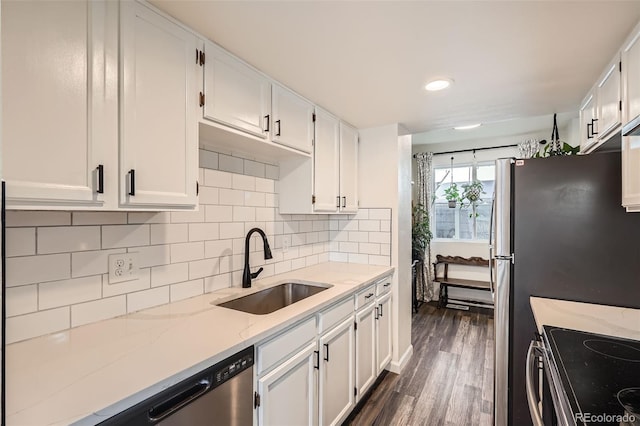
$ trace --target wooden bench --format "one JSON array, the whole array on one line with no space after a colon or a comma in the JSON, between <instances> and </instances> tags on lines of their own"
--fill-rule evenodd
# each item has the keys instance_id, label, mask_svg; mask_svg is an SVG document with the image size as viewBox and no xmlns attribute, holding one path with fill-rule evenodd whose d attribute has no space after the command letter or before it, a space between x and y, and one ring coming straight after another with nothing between
<instances>
[{"instance_id":1,"label":"wooden bench","mask_svg":"<svg viewBox=\"0 0 640 426\"><path fill-rule=\"evenodd\" d=\"M474 257L466 258L458 256L450 256L436 255L437 261L433 263L434 273L434 281L440 284L439 300L438 307L446 307L449 302L461 302L468 305L492 308L493 304L488 302L474 301L468 301L457 299L449 299L448 292L448 287L464 288L487 291L491 291L490 285L489 281L474 280L449 277L449 265L461 265L481 267L489 268L489 261L480 257ZM439 276L437 271L443 268L443 275ZM439 268L440 264L444 267Z\"/></svg>"}]
</instances>

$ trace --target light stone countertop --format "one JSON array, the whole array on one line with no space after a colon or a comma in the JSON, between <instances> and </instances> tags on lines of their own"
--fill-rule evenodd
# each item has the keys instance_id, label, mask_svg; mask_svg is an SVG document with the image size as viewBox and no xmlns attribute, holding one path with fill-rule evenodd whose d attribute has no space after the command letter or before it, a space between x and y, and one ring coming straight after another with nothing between
<instances>
[{"instance_id":1,"label":"light stone countertop","mask_svg":"<svg viewBox=\"0 0 640 426\"><path fill-rule=\"evenodd\" d=\"M542 325L553 326L636 340L640 340L640 309L636 309L566 301L562 300L531 297L530 302L539 332L542 333Z\"/></svg>"},{"instance_id":2,"label":"light stone countertop","mask_svg":"<svg viewBox=\"0 0 640 426\"><path fill-rule=\"evenodd\" d=\"M6 349L6 371L7 425L61 425L76 422L80 425L95 424L218 362L244 348L256 343L393 272L392 267L329 262L254 281L252 289L230 288L108 320L9 345ZM327 290L267 315L255 315L211 305L211 301L223 301L273 286L284 280L306 281L333 285Z\"/></svg>"}]
</instances>

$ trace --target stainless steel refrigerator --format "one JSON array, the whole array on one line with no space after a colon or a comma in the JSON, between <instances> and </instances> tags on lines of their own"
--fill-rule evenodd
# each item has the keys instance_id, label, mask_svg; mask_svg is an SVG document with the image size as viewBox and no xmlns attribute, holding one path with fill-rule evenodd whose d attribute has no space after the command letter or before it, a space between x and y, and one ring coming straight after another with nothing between
<instances>
[{"instance_id":1,"label":"stainless steel refrigerator","mask_svg":"<svg viewBox=\"0 0 640 426\"><path fill-rule=\"evenodd\" d=\"M627 213L621 206L621 158L619 152L587 155L520 160L507 159L496 161L496 180L490 248L495 317L494 425L532 425L526 398L525 384L526 352L537 328L528 300L533 296L609 305L640 308L640 213ZM544 411L551 415L550 404L543 401ZM554 424L549 418L545 424Z\"/></svg>"}]
</instances>

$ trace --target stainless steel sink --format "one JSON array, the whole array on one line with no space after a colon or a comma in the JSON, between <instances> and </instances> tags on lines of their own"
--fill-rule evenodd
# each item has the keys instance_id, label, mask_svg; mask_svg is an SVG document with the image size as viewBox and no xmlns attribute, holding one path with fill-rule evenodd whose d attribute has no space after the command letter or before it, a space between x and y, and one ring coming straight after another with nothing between
<instances>
[{"instance_id":1,"label":"stainless steel sink","mask_svg":"<svg viewBox=\"0 0 640 426\"><path fill-rule=\"evenodd\" d=\"M291 282L287 282L249 295L221 303L213 303L219 306L258 315L269 314L327 289L328 287Z\"/></svg>"}]
</instances>

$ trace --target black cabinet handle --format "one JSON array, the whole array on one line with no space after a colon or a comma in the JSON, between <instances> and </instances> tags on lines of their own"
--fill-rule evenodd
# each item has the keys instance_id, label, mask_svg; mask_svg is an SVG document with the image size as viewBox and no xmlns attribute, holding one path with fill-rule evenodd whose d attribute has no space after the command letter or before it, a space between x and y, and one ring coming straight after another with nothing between
<instances>
[{"instance_id":1,"label":"black cabinet handle","mask_svg":"<svg viewBox=\"0 0 640 426\"><path fill-rule=\"evenodd\" d=\"M591 125L592 131L592 135L597 135L598 133L599 132L595 131L596 128L595 123L599 120L597 119L593 119L590 121L592 121Z\"/></svg>"},{"instance_id":2,"label":"black cabinet handle","mask_svg":"<svg viewBox=\"0 0 640 426\"><path fill-rule=\"evenodd\" d=\"M314 365L314 368L319 370L320 358L320 352L318 351L314 351L314 353L316 356L316 365Z\"/></svg>"},{"instance_id":3,"label":"black cabinet handle","mask_svg":"<svg viewBox=\"0 0 640 426\"><path fill-rule=\"evenodd\" d=\"M385 288L390 286L392 284L390 283L386 283L382 286L384 287L385 287Z\"/></svg>"},{"instance_id":4,"label":"black cabinet handle","mask_svg":"<svg viewBox=\"0 0 640 426\"><path fill-rule=\"evenodd\" d=\"M379 314L380 317L383 317L383 305L381 304L379 304L380 309Z\"/></svg>"},{"instance_id":5,"label":"black cabinet handle","mask_svg":"<svg viewBox=\"0 0 640 426\"><path fill-rule=\"evenodd\" d=\"M365 296L365 300L369 299L370 298L374 295L373 293L369 293L369 294Z\"/></svg>"},{"instance_id":6,"label":"black cabinet handle","mask_svg":"<svg viewBox=\"0 0 640 426\"><path fill-rule=\"evenodd\" d=\"M266 124L264 131L267 132L271 131L270 130L270 115L267 115L263 118L265 118Z\"/></svg>"},{"instance_id":7,"label":"black cabinet handle","mask_svg":"<svg viewBox=\"0 0 640 426\"><path fill-rule=\"evenodd\" d=\"M130 186L128 195L133 196L135 196L135 171L136 170L132 169L127 173L129 174L129 178Z\"/></svg>"},{"instance_id":8,"label":"black cabinet handle","mask_svg":"<svg viewBox=\"0 0 640 426\"><path fill-rule=\"evenodd\" d=\"M96 169L97 171L97 186L96 193L103 194L104 192L104 166L101 164L99 164Z\"/></svg>"},{"instance_id":9,"label":"black cabinet handle","mask_svg":"<svg viewBox=\"0 0 640 426\"><path fill-rule=\"evenodd\" d=\"M340 206L340 196L336 196L336 208L339 208Z\"/></svg>"},{"instance_id":10,"label":"black cabinet handle","mask_svg":"<svg viewBox=\"0 0 640 426\"><path fill-rule=\"evenodd\" d=\"M592 133L591 135L592 123L587 123L587 139L589 139L593 138L593 137Z\"/></svg>"},{"instance_id":11,"label":"black cabinet handle","mask_svg":"<svg viewBox=\"0 0 640 426\"><path fill-rule=\"evenodd\" d=\"M327 362L329 362L329 344L324 344L325 352L326 356L325 354L324 360Z\"/></svg>"},{"instance_id":12,"label":"black cabinet handle","mask_svg":"<svg viewBox=\"0 0 640 426\"><path fill-rule=\"evenodd\" d=\"M277 120L273 123L277 124L277 127L276 136L281 136L281 121L279 120Z\"/></svg>"},{"instance_id":13,"label":"black cabinet handle","mask_svg":"<svg viewBox=\"0 0 640 426\"><path fill-rule=\"evenodd\" d=\"M342 199L342 207L345 208L346 208L346 196L343 196Z\"/></svg>"}]
</instances>

